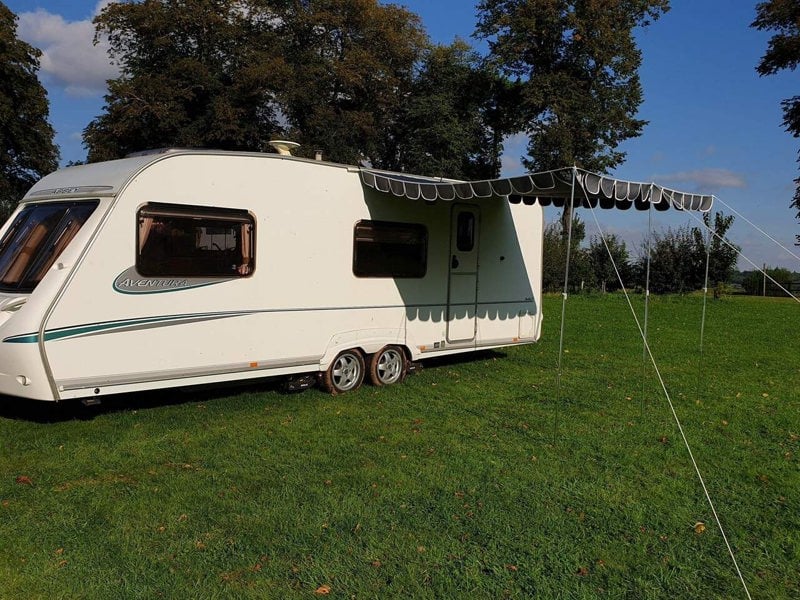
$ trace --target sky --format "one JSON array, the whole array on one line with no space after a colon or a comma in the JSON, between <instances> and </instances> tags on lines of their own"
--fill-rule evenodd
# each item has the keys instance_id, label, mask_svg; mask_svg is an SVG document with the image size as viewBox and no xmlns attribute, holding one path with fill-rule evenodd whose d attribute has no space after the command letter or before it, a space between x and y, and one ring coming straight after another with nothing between
<instances>
[{"instance_id":1,"label":"sky","mask_svg":"<svg viewBox=\"0 0 800 600\"><path fill-rule=\"evenodd\" d=\"M627 152L627 161L612 174L623 179L655 183L688 192L713 193L718 199L713 209L736 217L728 238L743 249L737 266L744 271L764 264L800 272L800 247L793 246L800 224L789 205L793 197L800 141L783 131L780 101L800 93L797 72L786 72L762 78L754 71L771 35L748 27L755 17L755 0L674 0L670 11L636 35L644 59L640 72L645 98L638 115L649 122L640 137L625 142L621 149ZM109 0L2 0L18 17L18 36L43 51L39 75L51 102L50 115L63 163L86 158L80 135L88 123L102 112L106 80L116 76L104 43L93 44L94 29L91 20ZM650 227L656 231L700 224L696 215L677 211L657 212L649 226L647 213L628 211L583 211L579 214L587 225L587 236L613 232L625 240L633 256L638 253ZM471 37L476 23L475 3L464 0L401 0L397 2L419 15L432 40L446 44L459 37L485 48ZM506 140L502 175L515 175L524 172L520 160L525 153L526 139L520 135ZM550 207L546 215L549 222L557 218L556 211Z\"/></svg>"}]
</instances>

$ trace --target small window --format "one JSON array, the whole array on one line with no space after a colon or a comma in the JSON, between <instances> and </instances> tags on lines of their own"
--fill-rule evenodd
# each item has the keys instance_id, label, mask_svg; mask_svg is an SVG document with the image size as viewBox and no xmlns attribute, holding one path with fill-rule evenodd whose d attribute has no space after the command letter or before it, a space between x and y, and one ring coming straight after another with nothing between
<instances>
[{"instance_id":1,"label":"small window","mask_svg":"<svg viewBox=\"0 0 800 600\"><path fill-rule=\"evenodd\" d=\"M34 289L97 207L98 201L83 201L34 204L26 206L17 216L0 242L0 289L10 291L29 292Z\"/></svg>"},{"instance_id":2,"label":"small window","mask_svg":"<svg viewBox=\"0 0 800 600\"><path fill-rule=\"evenodd\" d=\"M255 231L253 217L245 210L200 207L150 203L138 211L137 248L136 268L141 275L151 277L242 277L250 275L254 269Z\"/></svg>"},{"instance_id":3,"label":"small window","mask_svg":"<svg viewBox=\"0 0 800 600\"><path fill-rule=\"evenodd\" d=\"M461 252L469 252L473 250L475 243L475 215L471 212L460 212L457 219L456 244L457 250Z\"/></svg>"},{"instance_id":4,"label":"small window","mask_svg":"<svg viewBox=\"0 0 800 600\"><path fill-rule=\"evenodd\" d=\"M427 265L427 230L423 225L376 221L361 221L356 224L354 232L354 248L353 271L357 277L421 278L425 276Z\"/></svg>"}]
</instances>

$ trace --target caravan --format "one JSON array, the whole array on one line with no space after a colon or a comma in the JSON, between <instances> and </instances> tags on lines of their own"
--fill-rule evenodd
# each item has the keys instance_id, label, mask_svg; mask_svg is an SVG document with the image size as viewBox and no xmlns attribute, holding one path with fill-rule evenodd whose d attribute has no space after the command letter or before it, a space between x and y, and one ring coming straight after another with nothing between
<instances>
[{"instance_id":1,"label":"caravan","mask_svg":"<svg viewBox=\"0 0 800 600\"><path fill-rule=\"evenodd\" d=\"M45 177L32 188L0 232L0 394L43 400L102 397L109 394L284 375L298 388L317 380L333 394L357 388L366 377L377 386L401 382L410 363L424 358L535 342L541 333L543 204L646 209L709 210L714 197L681 193L652 184L628 182L571 168L496 180L467 182L419 177L292 157L283 143L276 154L188 150L155 151L115 161L65 168Z\"/></svg>"},{"instance_id":2,"label":"caravan","mask_svg":"<svg viewBox=\"0 0 800 600\"><path fill-rule=\"evenodd\" d=\"M68 167L45 177L32 188L0 232L0 394L53 401L142 390L287 375L306 382L317 378L332 393L353 390L366 378L379 386L401 381L411 360L536 341L541 331L542 206L509 203L507 195L485 186L413 177L275 154L170 149L102 163Z\"/></svg>"}]
</instances>

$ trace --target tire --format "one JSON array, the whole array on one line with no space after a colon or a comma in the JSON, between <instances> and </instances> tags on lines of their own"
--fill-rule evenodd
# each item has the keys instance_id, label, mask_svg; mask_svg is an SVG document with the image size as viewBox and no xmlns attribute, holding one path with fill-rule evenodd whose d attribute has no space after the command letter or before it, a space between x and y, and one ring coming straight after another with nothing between
<instances>
[{"instance_id":1,"label":"tire","mask_svg":"<svg viewBox=\"0 0 800 600\"><path fill-rule=\"evenodd\" d=\"M371 383L376 386L381 386L390 385L401 382L405 377L407 370L407 362L405 352L400 346L390 346L385 347L371 357L369 372Z\"/></svg>"},{"instance_id":2,"label":"tire","mask_svg":"<svg viewBox=\"0 0 800 600\"><path fill-rule=\"evenodd\" d=\"M351 391L359 388L363 382L365 374L365 363L362 355L357 349L351 349L342 352L336 357L322 377L322 385L325 390L334 395Z\"/></svg>"}]
</instances>

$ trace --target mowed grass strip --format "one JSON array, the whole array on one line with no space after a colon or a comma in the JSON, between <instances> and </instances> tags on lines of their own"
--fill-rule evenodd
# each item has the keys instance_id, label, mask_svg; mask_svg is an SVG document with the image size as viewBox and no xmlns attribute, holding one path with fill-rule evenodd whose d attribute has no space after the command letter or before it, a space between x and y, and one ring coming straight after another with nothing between
<instances>
[{"instance_id":1,"label":"mowed grass strip","mask_svg":"<svg viewBox=\"0 0 800 600\"><path fill-rule=\"evenodd\" d=\"M561 298L545 298L545 332L539 344L432 362L400 386L363 389L334 398L317 390L285 395L267 385L238 389L162 393L107 399L102 408L53 410L4 397L0 421L0 598L273 598L346 597L733 598L745 595L700 487L624 298L618 295L569 297L561 385L556 389ZM800 598L800 391L798 304L787 300L738 297L709 302L702 357L699 352L702 297L651 297L648 331L652 350L754 598ZM643 317L643 299L634 297L634 309Z\"/></svg>"}]
</instances>

